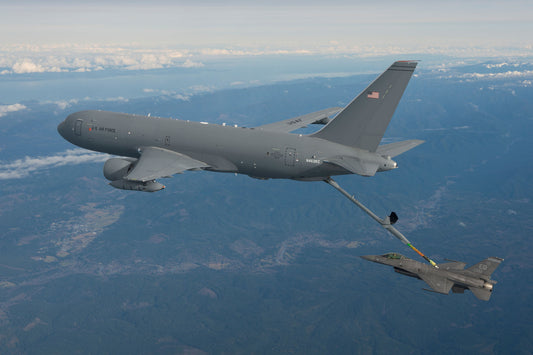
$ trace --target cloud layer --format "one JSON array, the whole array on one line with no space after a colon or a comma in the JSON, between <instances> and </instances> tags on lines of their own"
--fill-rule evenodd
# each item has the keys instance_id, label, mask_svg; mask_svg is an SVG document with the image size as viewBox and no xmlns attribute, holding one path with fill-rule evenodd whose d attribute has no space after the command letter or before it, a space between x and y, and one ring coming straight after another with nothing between
<instances>
[{"instance_id":1,"label":"cloud layer","mask_svg":"<svg viewBox=\"0 0 533 355\"><path fill-rule=\"evenodd\" d=\"M192 59L190 54L185 50L181 51L165 49L151 49L131 47L90 45L73 45L8 45L0 46L0 75L15 74L69 72L85 72L98 71L106 69L141 70L159 69L172 67L195 68L203 67L203 63Z\"/></svg>"},{"instance_id":2,"label":"cloud layer","mask_svg":"<svg viewBox=\"0 0 533 355\"><path fill-rule=\"evenodd\" d=\"M423 54L453 56L462 58L469 57L481 57L490 58L506 56L517 57L533 57L533 45L509 47L471 46L465 47L446 45L436 45L426 46L418 44L400 46L396 45L354 45L344 41L333 40L322 43L275 48L271 47L196 47L176 49L170 49L166 47L149 47L138 45L88 45L72 44L50 45L0 44L0 75L12 75L36 73L89 72L113 69L128 70L145 70L171 68L183 68L192 69L204 67L206 62L226 57L243 57L305 55L315 55L365 57L392 55L400 56L404 55Z\"/></svg>"},{"instance_id":3,"label":"cloud layer","mask_svg":"<svg viewBox=\"0 0 533 355\"><path fill-rule=\"evenodd\" d=\"M0 180L14 179L23 178L40 171L57 167L68 165L74 165L86 163L90 163L103 162L111 157L106 154L91 152L81 149L71 149L57 154L48 156L32 157L27 156L23 159L19 159L12 162L0 162Z\"/></svg>"},{"instance_id":4,"label":"cloud layer","mask_svg":"<svg viewBox=\"0 0 533 355\"><path fill-rule=\"evenodd\" d=\"M6 116L9 113L27 109L28 108L24 105L17 103L16 104L6 105L0 105L0 117Z\"/></svg>"}]
</instances>

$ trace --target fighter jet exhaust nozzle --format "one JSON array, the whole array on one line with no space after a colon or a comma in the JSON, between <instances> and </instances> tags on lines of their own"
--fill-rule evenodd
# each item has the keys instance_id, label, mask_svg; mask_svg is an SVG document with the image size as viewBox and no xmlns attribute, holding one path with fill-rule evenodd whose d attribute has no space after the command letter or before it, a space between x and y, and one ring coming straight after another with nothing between
<instances>
[{"instance_id":1,"label":"fighter jet exhaust nozzle","mask_svg":"<svg viewBox=\"0 0 533 355\"><path fill-rule=\"evenodd\" d=\"M493 284L486 282L485 282L483 286L486 289L490 291L494 290L493 289Z\"/></svg>"}]
</instances>

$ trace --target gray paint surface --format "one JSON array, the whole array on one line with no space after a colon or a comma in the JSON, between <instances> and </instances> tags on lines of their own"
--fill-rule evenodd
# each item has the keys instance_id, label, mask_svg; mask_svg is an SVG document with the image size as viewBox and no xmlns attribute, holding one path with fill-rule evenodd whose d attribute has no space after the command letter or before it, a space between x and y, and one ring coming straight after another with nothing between
<instances>
[{"instance_id":1,"label":"gray paint surface","mask_svg":"<svg viewBox=\"0 0 533 355\"><path fill-rule=\"evenodd\" d=\"M211 171L239 173L262 179L279 178L314 181L323 180L333 175L350 174L373 176L376 172L395 169L398 165L390 158L423 143L418 139L378 147L389 122L415 68L417 62L395 62L336 116L332 121L327 117L340 109L332 108L287 120L254 128L238 127L102 111L83 111L71 114L58 127L59 133L68 141L83 148L125 157L122 164L115 160L104 165L104 175L111 178L111 185L120 188L152 192L165 187L154 180L188 170L202 169ZM312 123L327 124L323 129L312 135L292 134L288 132Z\"/></svg>"},{"instance_id":2,"label":"gray paint surface","mask_svg":"<svg viewBox=\"0 0 533 355\"><path fill-rule=\"evenodd\" d=\"M401 274L420 279L424 281L430 286L432 291L444 294L448 294L450 289L455 293L464 293L464 289L468 289L480 300L488 301L492 293L495 281L491 279L491 275L504 259L492 257L486 259L465 270L466 263L456 261L440 264L438 268L410 259L398 253L388 253L383 255L373 255L361 256L363 259L394 267L395 271Z\"/></svg>"}]
</instances>

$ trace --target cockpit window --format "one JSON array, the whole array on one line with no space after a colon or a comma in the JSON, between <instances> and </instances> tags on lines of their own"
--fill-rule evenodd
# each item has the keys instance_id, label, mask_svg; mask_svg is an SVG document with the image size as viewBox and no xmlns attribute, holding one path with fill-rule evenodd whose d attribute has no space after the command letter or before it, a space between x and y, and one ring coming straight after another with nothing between
<instances>
[{"instance_id":1,"label":"cockpit window","mask_svg":"<svg viewBox=\"0 0 533 355\"><path fill-rule=\"evenodd\" d=\"M382 255L382 256L389 259L406 259L406 257L400 254L396 253L389 253Z\"/></svg>"}]
</instances>

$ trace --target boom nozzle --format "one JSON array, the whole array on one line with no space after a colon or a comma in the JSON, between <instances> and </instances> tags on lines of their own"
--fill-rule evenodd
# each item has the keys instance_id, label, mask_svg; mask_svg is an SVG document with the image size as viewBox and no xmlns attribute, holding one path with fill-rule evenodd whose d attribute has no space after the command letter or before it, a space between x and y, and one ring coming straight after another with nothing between
<instances>
[{"instance_id":1,"label":"boom nozzle","mask_svg":"<svg viewBox=\"0 0 533 355\"><path fill-rule=\"evenodd\" d=\"M438 268L438 265L434 262L412 245L410 241L400 232L392 225L398 221L398 217L395 212L391 212L391 214L384 219L380 218L369 209L365 206L353 196L351 195L345 190L336 182L330 177L324 180L324 181L336 189L352 202L355 204L377 222L386 230L412 249L432 265L433 267Z\"/></svg>"},{"instance_id":2,"label":"boom nozzle","mask_svg":"<svg viewBox=\"0 0 533 355\"><path fill-rule=\"evenodd\" d=\"M395 224L398 220L399 219L396 213L395 212L391 212L391 214L389 216L389 220L391 225Z\"/></svg>"}]
</instances>

